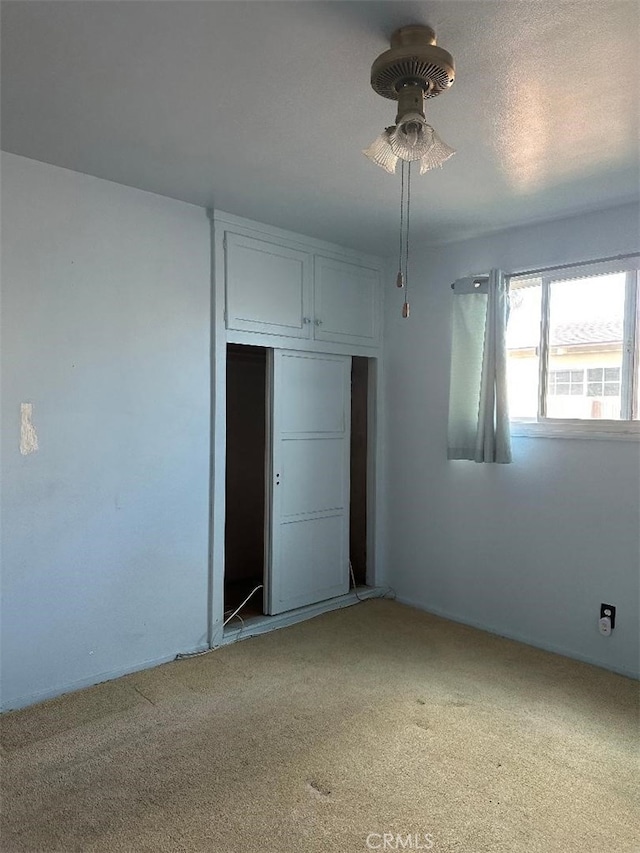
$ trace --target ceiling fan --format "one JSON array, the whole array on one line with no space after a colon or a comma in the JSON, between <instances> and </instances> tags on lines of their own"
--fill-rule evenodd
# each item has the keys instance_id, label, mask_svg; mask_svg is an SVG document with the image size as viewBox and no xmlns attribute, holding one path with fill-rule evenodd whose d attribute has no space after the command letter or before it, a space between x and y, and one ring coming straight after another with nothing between
<instances>
[{"instance_id":1,"label":"ceiling fan","mask_svg":"<svg viewBox=\"0 0 640 853\"><path fill-rule=\"evenodd\" d=\"M436 45L436 33L427 25L411 25L396 30L391 37L391 48L378 56L371 67L371 86L380 96L397 101L396 124L385 129L363 153L389 173L394 173L399 159L407 162L420 161L420 174L441 165L454 154L455 150L442 141L431 126L426 122L424 105L426 100L437 96L451 87L455 79L454 61L450 54Z\"/></svg>"},{"instance_id":2,"label":"ceiling fan","mask_svg":"<svg viewBox=\"0 0 640 853\"><path fill-rule=\"evenodd\" d=\"M395 173L397 164L401 163L400 244L396 287L405 289L402 316L408 319L410 310L408 299L409 225L411 201L411 165L419 161L421 174L441 165L455 153L454 149L442 141L425 117L425 102L448 90L455 82L455 68L452 55L436 45L436 37L432 28L425 25L409 25L396 30L391 37L391 48L376 58L371 68L371 87L382 97L397 101L397 111L395 124L386 128L363 153L373 162L391 174Z\"/></svg>"}]
</instances>

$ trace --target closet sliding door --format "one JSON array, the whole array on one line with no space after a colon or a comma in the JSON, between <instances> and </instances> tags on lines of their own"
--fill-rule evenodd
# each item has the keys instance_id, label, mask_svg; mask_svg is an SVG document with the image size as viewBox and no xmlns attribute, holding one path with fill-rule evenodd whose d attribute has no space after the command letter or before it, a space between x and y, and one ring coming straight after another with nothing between
<instances>
[{"instance_id":1,"label":"closet sliding door","mask_svg":"<svg viewBox=\"0 0 640 853\"><path fill-rule=\"evenodd\" d=\"M267 526L267 575L266 606L269 614L275 614L347 593L349 589L349 508L351 357L272 349L269 369L271 414L270 421L271 467L269 474L269 511Z\"/></svg>"}]
</instances>

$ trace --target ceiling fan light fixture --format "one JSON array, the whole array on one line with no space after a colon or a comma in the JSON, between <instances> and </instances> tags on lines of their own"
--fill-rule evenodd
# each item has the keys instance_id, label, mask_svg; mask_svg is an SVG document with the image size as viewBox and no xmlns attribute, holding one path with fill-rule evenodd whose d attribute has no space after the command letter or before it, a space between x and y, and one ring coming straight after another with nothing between
<instances>
[{"instance_id":1,"label":"ceiling fan light fixture","mask_svg":"<svg viewBox=\"0 0 640 853\"><path fill-rule=\"evenodd\" d=\"M363 153L374 163L393 175L400 160L401 165L400 234L399 259L396 287L404 290L402 316L407 319L411 313L408 298L409 225L411 204L411 163L419 162L421 175L434 168L440 167L455 153L455 149L443 142L432 127L426 122L424 106L426 100L448 90L455 80L454 62L450 54L436 46L436 35L429 26L413 25L397 29L391 37L391 48L376 58L371 68L371 87L381 96L397 101L396 124L385 129Z\"/></svg>"},{"instance_id":2,"label":"ceiling fan light fixture","mask_svg":"<svg viewBox=\"0 0 640 853\"><path fill-rule=\"evenodd\" d=\"M407 162L420 161L420 175L434 168L441 168L444 162L456 153L454 149L445 143L430 125L423 121L413 140L401 125L387 128L362 152L374 163L390 174L395 174L398 161L403 160Z\"/></svg>"}]
</instances>

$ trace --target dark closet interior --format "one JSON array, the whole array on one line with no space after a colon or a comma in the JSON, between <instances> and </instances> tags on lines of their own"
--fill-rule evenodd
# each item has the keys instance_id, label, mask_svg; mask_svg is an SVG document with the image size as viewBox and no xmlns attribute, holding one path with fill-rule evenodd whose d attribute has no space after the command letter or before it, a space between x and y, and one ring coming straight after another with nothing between
<instances>
[{"instance_id":1,"label":"dark closet interior","mask_svg":"<svg viewBox=\"0 0 640 853\"><path fill-rule=\"evenodd\" d=\"M234 345L227 346L227 419L226 488L225 565L224 603L225 615L234 611L257 585L263 584L264 574L265 474L266 437L265 432L266 404L266 349L262 347ZM263 614L263 591L259 589L242 609L242 617Z\"/></svg>"},{"instance_id":2,"label":"dark closet interior","mask_svg":"<svg viewBox=\"0 0 640 853\"><path fill-rule=\"evenodd\" d=\"M350 555L351 565L357 586L366 585L367 573L367 467L368 445L368 403L369 359L362 357L352 357L351 433L350 482Z\"/></svg>"}]
</instances>

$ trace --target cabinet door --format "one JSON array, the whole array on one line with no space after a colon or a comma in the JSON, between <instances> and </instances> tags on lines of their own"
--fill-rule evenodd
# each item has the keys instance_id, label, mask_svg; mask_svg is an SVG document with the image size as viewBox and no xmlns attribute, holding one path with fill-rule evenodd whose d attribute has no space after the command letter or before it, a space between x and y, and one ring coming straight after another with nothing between
<instances>
[{"instance_id":1,"label":"cabinet door","mask_svg":"<svg viewBox=\"0 0 640 853\"><path fill-rule=\"evenodd\" d=\"M341 261L316 255L314 275L314 337L318 340L337 342L349 342L369 346L377 345L379 337L379 275L377 271Z\"/></svg>"},{"instance_id":2,"label":"cabinet door","mask_svg":"<svg viewBox=\"0 0 640 853\"><path fill-rule=\"evenodd\" d=\"M309 338L311 334L311 254L279 245L268 241L227 232L225 237L226 285L226 324L229 329L257 332L300 338Z\"/></svg>"}]
</instances>

